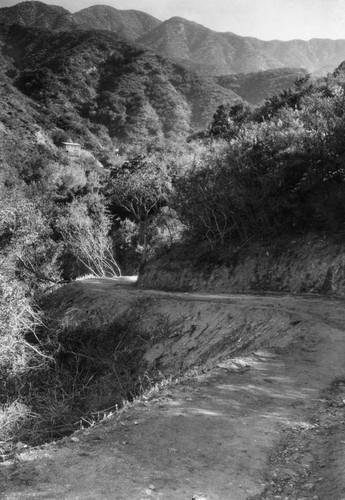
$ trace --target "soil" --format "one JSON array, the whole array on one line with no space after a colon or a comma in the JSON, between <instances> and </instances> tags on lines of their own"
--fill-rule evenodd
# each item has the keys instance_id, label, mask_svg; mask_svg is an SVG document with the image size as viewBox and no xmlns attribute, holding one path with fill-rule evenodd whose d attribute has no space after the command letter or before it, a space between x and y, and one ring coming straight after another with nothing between
<instances>
[{"instance_id":1,"label":"soil","mask_svg":"<svg viewBox=\"0 0 345 500\"><path fill-rule=\"evenodd\" d=\"M246 293L250 291L258 293L263 290L287 293L318 293L345 296L345 245L341 238L325 234L308 234L304 236L282 236L273 240L249 243L240 248L229 247L223 250L219 260L223 263L209 257L207 265L204 258L196 258L197 248L181 253L181 248L177 247L159 258L148 262L141 270L138 282L140 287L166 290L201 291L208 293Z\"/></svg>"},{"instance_id":2,"label":"soil","mask_svg":"<svg viewBox=\"0 0 345 500\"><path fill-rule=\"evenodd\" d=\"M115 415L88 429L83 429L57 442L34 448L19 447L15 460L0 465L1 496L3 500L45 499L88 500L182 500L203 499L214 500L285 499L344 500L345 493L345 300L317 296L269 295L254 296L234 295L176 294L137 289L109 280L88 280L64 288L61 293L65 301L65 320L70 312L78 310L81 316L100 307L110 315L126 308L125 304L141 303L143 307L142 323L146 330L160 325L160 335L154 337L145 354L146 362L161 370L164 376L186 373L179 381L162 384L160 389L150 391Z\"/></svg>"}]
</instances>

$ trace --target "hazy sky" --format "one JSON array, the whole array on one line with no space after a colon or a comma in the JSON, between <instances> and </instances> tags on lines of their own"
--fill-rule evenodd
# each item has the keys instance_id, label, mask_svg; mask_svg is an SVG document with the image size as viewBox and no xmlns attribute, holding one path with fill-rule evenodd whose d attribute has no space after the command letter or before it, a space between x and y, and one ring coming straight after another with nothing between
<instances>
[{"instance_id":1,"label":"hazy sky","mask_svg":"<svg viewBox=\"0 0 345 500\"><path fill-rule=\"evenodd\" d=\"M345 38L345 0L45 0L44 3L62 6L72 12L97 4L109 5L119 9L134 9L146 12L164 21L173 16L181 16L218 31L230 31L240 35L252 36L263 39L278 39L285 40L297 38L305 39L316 38ZM19 3L18 0L0 0L0 7L10 6Z\"/></svg>"}]
</instances>

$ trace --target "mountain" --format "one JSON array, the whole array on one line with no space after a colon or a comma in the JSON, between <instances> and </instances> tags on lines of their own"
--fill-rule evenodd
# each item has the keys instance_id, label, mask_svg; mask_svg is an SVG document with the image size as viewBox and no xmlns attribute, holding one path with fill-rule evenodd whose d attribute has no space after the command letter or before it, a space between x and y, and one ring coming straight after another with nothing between
<instances>
[{"instance_id":1,"label":"mountain","mask_svg":"<svg viewBox=\"0 0 345 500\"><path fill-rule=\"evenodd\" d=\"M254 105L258 104L267 98L293 86L294 82L299 79L304 77L308 74L306 70L299 68L282 68L243 74L229 75L216 77L217 83L223 87L232 90L246 101Z\"/></svg>"},{"instance_id":2,"label":"mountain","mask_svg":"<svg viewBox=\"0 0 345 500\"><path fill-rule=\"evenodd\" d=\"M0 8L0 22L7 25L18 24L24 26L46 28L57 30L64 29L75 29L77 24L72 14L67 10L58 6L46 5L45 3L37 1L25 1L10 7Z\"/></svg>"},{"instance_id":3,"label":"mountain","mask_svg":"<svg viewBox=\"0 0 345 500\"><path fill-rule=\"evenodd\" d=\"M120 35L129 40L134 40L138 38L153 29L161 23L158 19L143 12L132 10L119 10L109 6L97 5L81 10L73 15L75 22L81 27L88 29L96 29L112 31Z\"/></svg>"},{"instance_id":4,"label":"mountain","mask_svg":"<svg viewBox=\"0 0 345 500\"><path fill-rule=\"evenodd\" d=\"M213 75L223 75L255 72L281 68L303 68L311 73L322 75L334 70L345 58L345 40L313 39L308 41L298 40L283 42L278 40L264 41L250 37L242 37L229 32L221 33L180 17L174 17L163 22L143 12L134 10L119 10L109 6L96 5L72 14L65 9L35 1L20 3L12 7L0 9L0 22L7 25L18 24L29 27L38 27L56 30L105 30L116 33L127 40L134 41L174 61L202 74Z\"/></svg>"},{"instance_id":5,"label":"mountain","mask_svg":"<svg viewBox=\"0 0 345 500\"><path fill-rule=\"evenodd\" d=\"M84 29L105 30L114 32L128 40L135 40L161 23L161 21L146 13L134 10L119 10L109 6L101 5L96 5L82 10L73 14L61 7L46 4L39 1L26 1L7 8L0 8L0 23L9 25L16 24L29 27L47 28L55 30L67 30Z\"/></svg>"},{"instance_id":6,"label":"mountain","mask_svg":"<svg viewBox=\"0 0 345 500\"><path fill-rule=\"evenodd\" d=\"M221 86L211 77L204 77L164 59L153 52L131 44L113 33L104 31L52 31L15 25L9 26L0 25L0 42L1 82L9 90L0 96L0 126L13 131L18 125L18 119L29 123L34 135L37 126L42 128L50 139L56 142L58 138L80 142L91 150L106 148L117 143L143 144L165 138L184 138L190 133L198 129L207 127L217 107L224 102L238 102L242 100L231 90ZM23 105L23 113L18 115L9 105L12 98L18 104L13 108L20 109Z\"/></svg>"},{"instance_id":7,"label":"mountain","mask_svg":"<svg viewBox=\"0 0 345 500\"><path fill-rule=\"evenodd\" d=\"M304 68L309 72L323 74L336 68L345 58L345 40L313 39L309 41L295 40L284 42L276 40L270 41L263 41L255 38L238 36L232 33L219 33L198 24L179 17L174 17L156 26L153 30L138 38L137 42L151 48L160 54L193 69L211 74L221 75L253 72L277 68L290 67Z\"/></svg>"}]
</instances>

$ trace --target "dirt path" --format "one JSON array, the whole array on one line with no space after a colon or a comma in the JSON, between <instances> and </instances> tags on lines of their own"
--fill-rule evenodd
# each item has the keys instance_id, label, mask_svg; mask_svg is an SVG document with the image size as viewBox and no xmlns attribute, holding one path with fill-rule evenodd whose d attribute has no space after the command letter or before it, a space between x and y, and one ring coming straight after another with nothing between
<instances>
[{"instance_id":1,"label":"dirt path","mask_svg":"<svg viewBox=\"0 0 345 500\"><path fill-rule=\"evenodd\" d=\"M233 361L224 361L211 371L167 388L147 399L143 399L125 410L120 416L92 429L82 431L57 443L21 452L15 462L2 465L2 500L36 499L97 500L191 500L194 494L209 500L280 499L344 500L345 496L345 441L344 426L345 386L340 379L345 379L345 303L341 300L310 297L280 296L222 296L175 294L147 291L129 290L137 296L158 297L162 300L196 301L261 311L267 310L287 313L297 332L293 343L286 346L259 349ZM106 292L108 296L117 285L111 282L89 281L85 286L90 294Z\"/></svg>"}]
</instances>

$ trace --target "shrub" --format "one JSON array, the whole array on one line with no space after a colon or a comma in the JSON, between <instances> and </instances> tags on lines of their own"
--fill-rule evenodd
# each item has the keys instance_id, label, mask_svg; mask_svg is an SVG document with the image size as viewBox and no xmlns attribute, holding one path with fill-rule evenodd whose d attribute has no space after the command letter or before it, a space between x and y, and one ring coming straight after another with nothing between
<instances>
[{"instance_id":1,"label":"shrub","mask_svg":"<svg viewBox=\"0 0 345 500\"><path fill-rule=\"evenodd\" d=\"M100 277L121 275L120 269L114 257L111 240L109 236L110 225L110 221L106 214L103 206L100 203L91 214L86 205L76 200L68 206L64 211L64 215L60 216L57 227L61 235L66 252L75 257L85 271Z\"/></svg>"}]
</instances>

